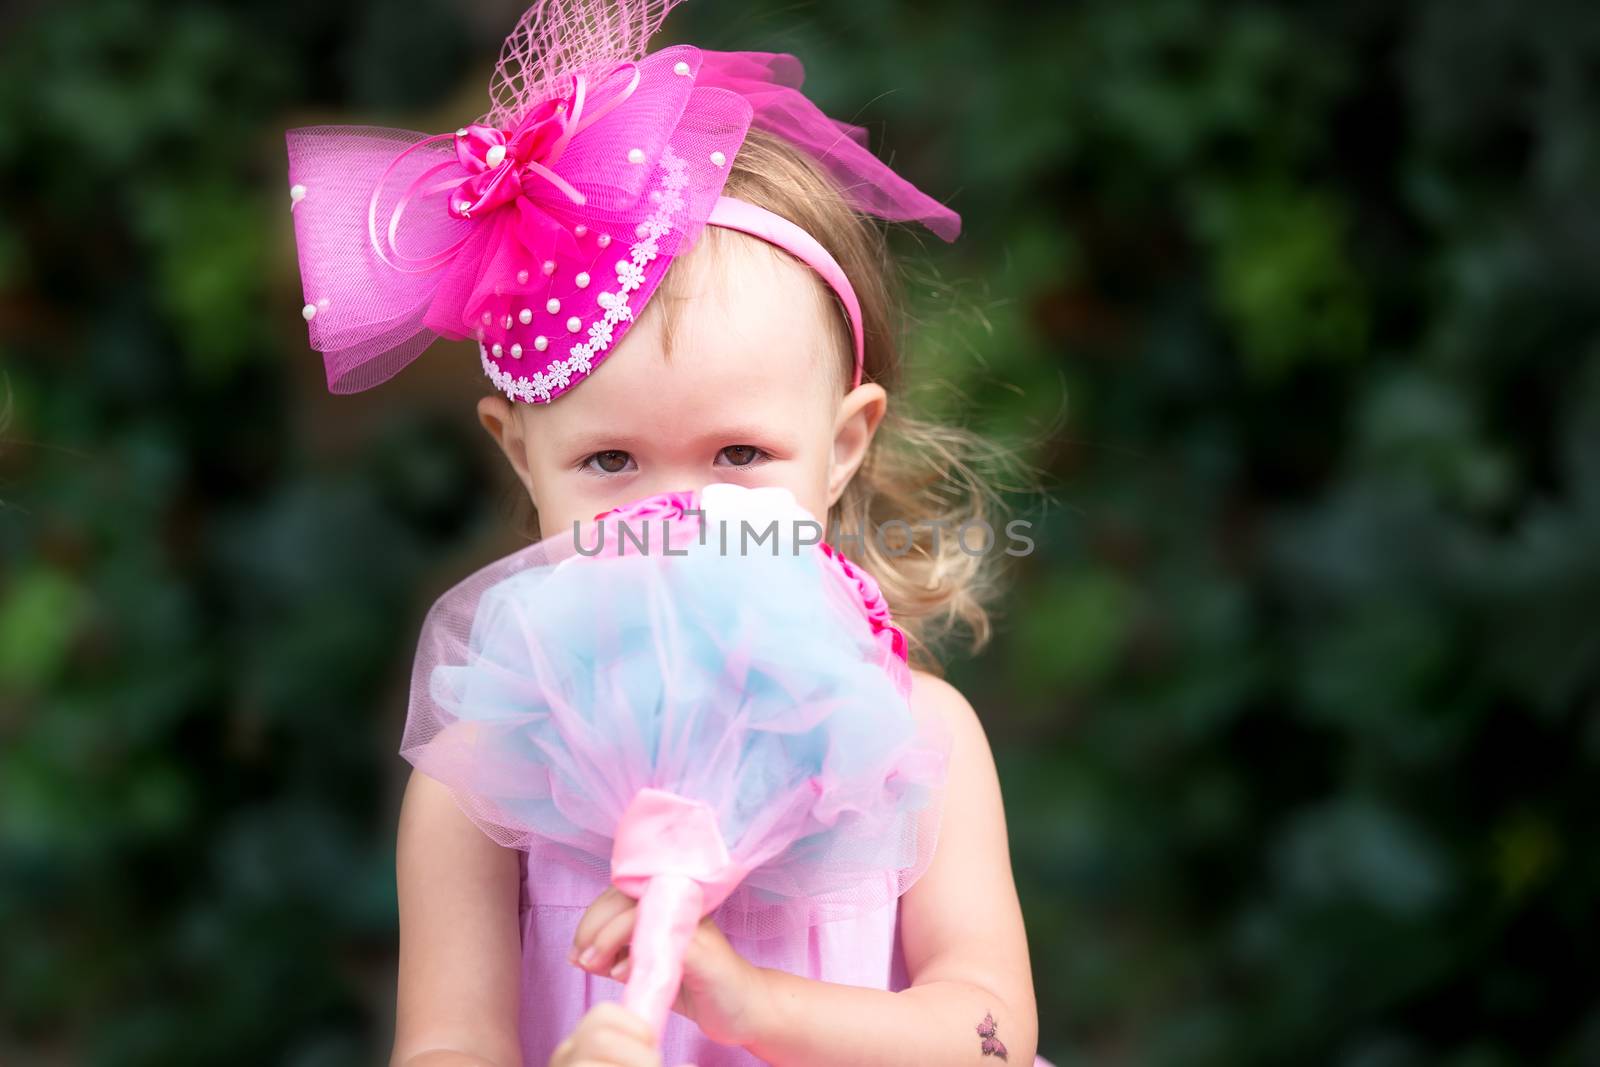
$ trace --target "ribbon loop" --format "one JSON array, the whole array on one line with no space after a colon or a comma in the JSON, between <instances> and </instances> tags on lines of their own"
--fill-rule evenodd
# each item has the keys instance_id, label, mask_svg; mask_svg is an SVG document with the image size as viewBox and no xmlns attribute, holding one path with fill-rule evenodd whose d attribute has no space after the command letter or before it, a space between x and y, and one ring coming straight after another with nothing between
<instances>
[{"instance_id":1,"label":"ribbon loop","mask_svg":"<svg viewBox=\"0 0 1600 1067\"><path fill-rule=\"evenodd\" d=\"M554 169L574 136L629 99L639 86L641 74L637 62L617 63L601 80L602 85L624 70L632 70L628 84L598 108L585 108L591 96L587 75L573 73L570 93L551 97L527 113L510 131L474 122L452 134L432 135L398 153L373 188L369 208L369 238L379 258L393 269L407 273L425 273L446 264L466 244L465 237L439 253L415 258L400 253L396 239L401 217L419 193L446 191L446 210L452 217L465 221L477 220L520 197L537 201L546 186L575 207L583 207L587 197ZM395 205L384 241L379 239L376 220L377 205L386 182L396 166L412 152L429 144L453 138L456 163L442 163L415 179ZM422 191L423 182L455 164L468 173Z\"/></svg>"}]
</instances>

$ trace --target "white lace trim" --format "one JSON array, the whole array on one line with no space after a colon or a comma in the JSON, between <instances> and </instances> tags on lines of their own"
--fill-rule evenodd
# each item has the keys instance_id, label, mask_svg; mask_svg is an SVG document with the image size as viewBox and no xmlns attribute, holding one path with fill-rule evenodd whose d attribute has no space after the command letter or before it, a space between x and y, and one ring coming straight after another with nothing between
<instances>
[{"instance_id":1,"label":"white lace trim","mask_svg":"<svg viewBox=\"0 0 1600 1067\"><path fill-rule=\"evenodd\" d=\"M631 246L629 257L616 261L617 289L598 294L597 303L606 313L589 326L587 341L571 346L567 359L554 361L542 372L536 372L531 376L514 376L492 361L485 345L479 341L481 361L485 372L495 387L512 399L530 403L549 402L554 393L568 388L575 376L588 374L593 366L595 354L610 348L616 324L634 319L634 311L629 305L629 294L641 287L645 276L645 265L657 258L659 238L672 230L671 216L683 206L682 190L687 182L685 162L669 146L663 149L661 163L665 171L662 196L656 209L636 232L640 239Z\"/></svg>"}]
</instances>

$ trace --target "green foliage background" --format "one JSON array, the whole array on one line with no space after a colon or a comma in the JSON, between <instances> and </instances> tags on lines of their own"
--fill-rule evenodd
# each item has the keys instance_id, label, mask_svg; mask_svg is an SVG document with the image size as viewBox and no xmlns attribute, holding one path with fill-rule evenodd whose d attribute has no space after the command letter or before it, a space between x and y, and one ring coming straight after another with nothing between
<instances>
[{"instance_id":1,"label":"green foliage background","mask_svg":"<svg viewBox=\"0 0 1600 1067\"><path fill-rule=\"evenodd\" d=\"M903 242L945 282L916 288L925 402L1017 439L1055 427L1036 457L1053 475L1050 505L1027 499L1039 551L1021 562L994 647L951 671L987 719L1001 768L1039 988L1044 1053L1061 1064L1338 1064L1344 1067L1600 1063L1597 951L1600 699L1600 18L1586 2L1106 0L1027 5L697 0L672 17L666 38L800 54L824 109L868 124L904 172L965 214L959 244ZM479 112L490 60L518 5L417 2L162 4L91 0L19 6L0 16L0 354L9 424L0 438L0 1063L373 1063L386 1049L395 938L392 840L409 646L428 602L456 578L515 543L504 485L469 411L481 383L463 351L442 345L386 394L329 400L299 319L281 133L325 120L444 130Z\"/></svg>"}]
</instances>

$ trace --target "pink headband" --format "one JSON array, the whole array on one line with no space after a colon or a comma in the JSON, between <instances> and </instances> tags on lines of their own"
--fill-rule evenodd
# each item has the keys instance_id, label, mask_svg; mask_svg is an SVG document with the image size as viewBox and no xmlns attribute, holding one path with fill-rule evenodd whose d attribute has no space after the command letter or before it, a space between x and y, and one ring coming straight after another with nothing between
<instances>
[{"instance_id":1,"label":"pink headband","mask_svg":"<svg viewBox=\"0 0 1600 1067\"><path fill-rule=\"evenodd\" d=\"M721 196L728 170L752 126L774 133L819 163L854 210L888 220L920 222L947 241L959 234L960 217L901 178L867 149L866 130L828 118L799 90L804 71L793 55L754 52L714 52L680 44L646 55L647 41L678 0L542 0L527 11L504 47L491 88L492 109L479 121L440 136L366 127L311 127L287 133L292 204L311 346L324 354L329 386L336 393L361 391L386 381L440 337L479 340L482 368L497 388L517 401L548 402L591 374L636 320L675 257L689 251L707 223L751 234L790 252L817 272L842 300L854 335L855 385L862 379L864 347L859 303L842 269L815 238L790 221L748 202Z\"/></svg>"},{"instance_id":2,"label":"pink headband","mask_svg":"<svg viewBox=\"0 0 1600 1067\"><path fill-rule=\"evenodd\" d=\"M751 203L728 197L720 197L707 220L709 224L753 235L787 251L812 268L835 292L843 303L851 326L854 346L854 372L852 388L860 384L864 365L864 337L859 301L843 270L831 254L806 231L783 217Z\"/></svg>"}]
</instances>

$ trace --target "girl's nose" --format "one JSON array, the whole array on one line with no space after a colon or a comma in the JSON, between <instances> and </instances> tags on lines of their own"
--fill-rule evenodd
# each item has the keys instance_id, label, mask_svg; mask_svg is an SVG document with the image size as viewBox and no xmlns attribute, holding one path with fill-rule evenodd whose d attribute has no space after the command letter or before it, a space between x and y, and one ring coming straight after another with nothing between
<instances>
[{"instance_id":1,"label":"girl's nose","mask_svg":"<svg viewBox=\"0 0 1600 1067\"><path fill-rule=\"evenodd\" d=\"M707 484L722 480L708 475L705 471L671 470L658 473L658 477L652 478L650 488L640 491L639 496L684 492L695 492L701 489Z\"/></svg>"}]
</instances>

